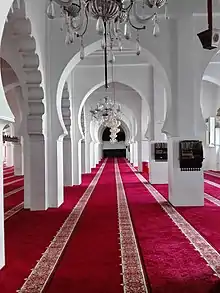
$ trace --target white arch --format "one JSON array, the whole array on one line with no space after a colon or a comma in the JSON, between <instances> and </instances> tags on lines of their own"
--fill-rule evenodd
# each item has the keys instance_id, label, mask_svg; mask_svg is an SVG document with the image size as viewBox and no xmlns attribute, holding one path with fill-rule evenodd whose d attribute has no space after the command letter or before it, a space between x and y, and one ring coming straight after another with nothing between
<instances>
[{"instance_id":1,"label":"white arch","mask_svg":"<svg viewBox=\"0 0 220 293\"><path fill-rule=\"evenodd\" d=\"M68 63L64 69L60 77L57 87L56 103L58 116L61 125L63 129L64 133L66 133L66 130L64 122L62 118L61 103L62 96L62 92L65 82L70 74L74 68L80 61L80 52L76 53L73 57ZM171 102L171 89L170 82L168 78L167 74L164 68L155 56L148 50L144 48L142 48L142 54L146 55L148 60L151 65L158 68L162 74L164 79L166 91L167 91L167 112L169 108L170 110ZM101 40L99 40L85 47L85 56L89 55L100 48L101 44ZM79 116L78 119L79 127L81 134L82 132L81 125L79 122ZM134 45L131 41L127 41L127 43L132 44L132 48ZM93 92L90 92L90 94L86 95L87 98ZM144 96L143 92L140 96ZM99 84L104 84L104 82L103 82ZM79 112L81 113L81 108Z\"/></svg>"},{"instance_id":2,"label":"white arch","mask_svg":"<svg viewBox=\"0 0 220 293\"><path fill-rule=\"evenodd\" d=\"M83 138L84 138L84 135L82 130L81 121L81 113L85 104L87 100L93 92L97 91L96 90L104 85L104 81L103 81L98 84L97 84L89 91L88 92L83 99L80 105L78 115L78 124L80 132ZM145 98L144 97L143 93L140 92L139 89L135 88L136 87L131 86L123 81L124 82L122 82L118 79L114 81L125 85L129 87L135 91L141 98L144 103L146 108L147 116L151 117L150 116L150 109L148 104ZM112 82L111 81L109 78L108 83ZM150 120L151 119L148 119L148 125Z\"/></svg>"},{"instance_id":3,"label":"white arch","mask_svg":"<svg viewBox=\"0 0 220 293\"><path fill-rule=\"evenodd\" d=\"M204 81L208 81L209 82L217 85L220 86L220 80L215 77L207 75L204 75L203 78Z\"/></svg>"},{"instance_id":4,"label":"white arch","mask_svg":"<svg viewBox=\"0 0 220 293\"><path fill-rule=\"evenodd\" d=\"M4 89L5 93L6 93L13 89L17 87L20 87L20 83L19 82L15 82L15 83L10 84L4 87Z\"/></svg>"}]
</instances>

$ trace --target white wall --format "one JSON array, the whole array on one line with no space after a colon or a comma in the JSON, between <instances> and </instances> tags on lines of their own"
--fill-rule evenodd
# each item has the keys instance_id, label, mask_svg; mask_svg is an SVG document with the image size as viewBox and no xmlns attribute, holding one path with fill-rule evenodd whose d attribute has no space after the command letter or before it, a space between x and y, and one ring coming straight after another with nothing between
<instances>
[{"instance_id":1,"label":"white wall","mask_svg":"<svg viewBox=\"0 0 220 293\"><path fill-rule=\"evenodd\" d=\"M206 81L202 81L201 92L201 107L204 119L208 119L207 118L212 116L212 117L216 116L217 110L220 106L219 101L219 93L220 87L213 83ZM220 65L219 68L220 70Z\"/></svg>"},{"instance_id":2,"label":"white wall","mask_svg":"<svg viewBox=\"0 0 220 293\"><path fill-rule=\"evenodd\" d=\"M105 141L103 143L103 150L110 149L125 149L125 147L126 147L124 142L118 142L113 144L109 143L111 142Z\"/></svg>"}]
</instances>

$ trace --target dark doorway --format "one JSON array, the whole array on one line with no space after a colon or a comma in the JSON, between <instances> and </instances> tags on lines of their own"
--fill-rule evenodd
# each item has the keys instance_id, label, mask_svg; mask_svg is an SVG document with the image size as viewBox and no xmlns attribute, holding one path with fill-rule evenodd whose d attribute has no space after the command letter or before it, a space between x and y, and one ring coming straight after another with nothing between
<instances>
[{"instance_id":1,"label":"dark doorway","mask_svg":"<svg viewBox=\"0 0 220 293\"><path fill-rule=\"evenodd\" d=\"M108 158L119 157L126 157L126 149L124 148L120 149L118 147L117 149L117 144L113 144L111 148L110 147L105 149L103 149L103 157L105 158L110 157ZM110 137L111 131L110 133L110 128L106 127L103 133L102 138L103 142L110 142ZM122 127L118 127L120 128L120 132L117 135L117 141L120 142L125 142L125 133ZM116 147L114 147L115 145Z\"/></svg>"}]
</instances>

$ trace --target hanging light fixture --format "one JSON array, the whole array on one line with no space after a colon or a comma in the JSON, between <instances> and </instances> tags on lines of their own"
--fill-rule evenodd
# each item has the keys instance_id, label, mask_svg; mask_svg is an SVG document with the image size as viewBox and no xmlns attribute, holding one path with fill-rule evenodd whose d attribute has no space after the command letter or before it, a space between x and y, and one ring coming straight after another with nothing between
<instances>
[{"instance_id":1,"label":"hanging light fixture","mask_svg":"<svg viewBox=\"0 0 220 293\"><path fill-rule=\"evenodd\" d=\"M110 142L113 143L117 142L117 133L120 132L119 126L121 125L120 118L121 120L121 105L116 103L116 93L114 79L114 62L111 62L112 70L112 75L113 95L113 100L112 100L107 96L102 99L104 100L99 101L97 104L95 109L91 109L90 112L92 116L93 120L106 127L110 128Z\"/></svg>"},{"instance_id":2,"label":"hanging light fixture","mask_svg":"<svg viewBox=\"0 0 220 293\"><path fill-rule=\"evenodd\" d=\"M46 12L49 19L54 19L56 16L56 11L55 4L59 5L61 9L61 30L66 30L66 36L65 40L66 44L70 44L74 42L76 35L80 40L81 45L80 54L81 61L85 56L83 38L87 31L89 24L89 16L97 20L96 25L96 32L102 38L101 45L105 55L105 74L106 88L107 86L107 48L110 48L109 57L114 63L114 55L112 55L112 51L113 43L117 43L120 52L122 49L122 38L129 40L131 37L133 29L137 32L136 45L136 54L140 55L141 51L139 31L146 29L146 25L149 21L153 21L153 34L156 38L160 32L156 10L165 7L165 16L167 19L167 8L168 0L144 0L140 1L136 0L77 0L49 0L48 7ZM154 9L154 12L150 14L145 12L145 8ZM134 19L137 24L136 26L133 21ZM141 11L143 15L140 15Z\"/></svg>"}]
</instances>

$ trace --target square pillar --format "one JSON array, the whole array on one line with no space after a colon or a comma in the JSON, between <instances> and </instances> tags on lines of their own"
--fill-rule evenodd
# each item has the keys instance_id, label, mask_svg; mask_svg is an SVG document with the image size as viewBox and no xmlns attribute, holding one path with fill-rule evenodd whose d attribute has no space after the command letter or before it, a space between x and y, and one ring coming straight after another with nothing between
<instances>
[{"instance_id":1,"label":"square pillar","mask_svg":"<svg viewBox=\"0 0 220 293\"><path fill-rule=\"evenodd\" d=\"M149 180L151 184L167 184L168 182L168 162L166 161L157 161L155 160L154 151L154 144L157 143L163 143L166 141L153 141L149 142L149 153L150 151L149 158Z\"/></svg>"},{"instance_id":2,"label":"square pillar","mask_svg":"<svg viewBox=\"0 0 220 293\"><path fill-rule=\"evenodd\" d=\"M63 140L63 168L64 182L64 186L72 186L73 184L72 163L73 165L74 161L73 163L72 152L72 142L70 136L66 136Z\"/></svg>"},{"instance_id":3,"label":"square pillar","mask_svg":"<svg viewBox=\"0 0 220 293\"><path fill-rule=\"evenodd\" d=\"M186 138L181 139L179 138L168 138L168 155L169 163L168 167L169 189L169 201L175 206L204 206L204 183L203 170L197 171L181 171L179 163L179 142L182 140L186 140Z\"/></svg>"},{"instance_id":4,"label":"square pillar","mask_svg":"<svg viewBox=\"0 0 220 293\"><path fill-rule=\"evenodd\" d=\"M23 164L23 148L21 143L20 142L18 143L14 143L14 174L18 176L23 175L24 175Z\"/></svg>"}]
</instances>

